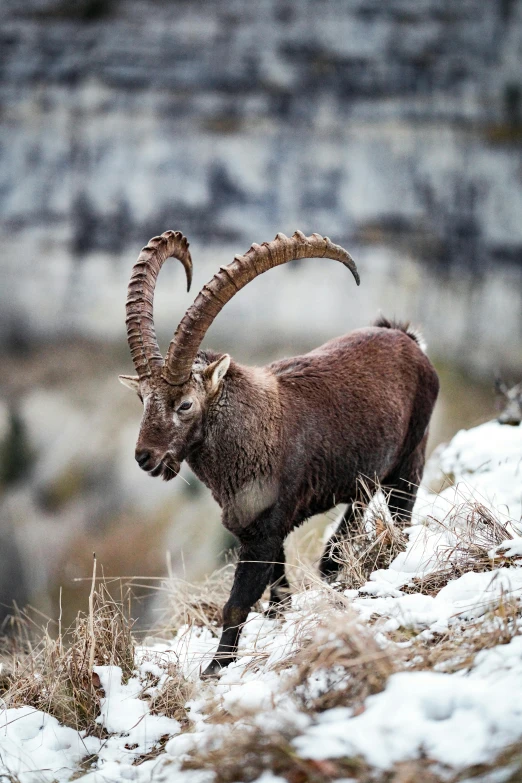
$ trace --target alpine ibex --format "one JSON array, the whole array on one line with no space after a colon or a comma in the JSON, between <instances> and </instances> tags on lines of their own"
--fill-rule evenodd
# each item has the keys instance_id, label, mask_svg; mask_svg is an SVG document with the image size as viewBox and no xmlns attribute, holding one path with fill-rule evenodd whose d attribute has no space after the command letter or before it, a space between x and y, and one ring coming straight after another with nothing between
<instances>
[{"instance_id":1,"label":"alpine ibex","mask_svg":"<svg viewBox=\"0 0 522 783\"><path fill-rule=\"evenodd\" d=\"M522 422L522 382L521 382L510 388L506 384L499 376L495 382L495 386L497 393L501 396L503 409L497 418L498 423L516 426Z\"/></svg>"},{"instance_id":2,"label":"alpine ibex","mask_svg":"<svg viewBox=\"0 0 522 783\"><path fill-rule=\"evenodd\" d=\"M416 490L423 471L428 425L438 391L437 374L420 346L418 337L405 326L381 319L375 325L332 340L306 354L259 367L241 366L227 355L199 349L206 332L222 308L246 284L269 269L299 258L330 258L345 264L359 284L357 268L347 252L324 237L296 232L290 239L279 233L271 243L254 244L247 253L220 270L198 295L179 323L164 360L157 345L153 322L153 296L158 274L166 258L175 257L184 265L189 289L193 268L187 241L181 233L169 231L152 239L141 252L132 272L127 299L127 336L137 376L120 376L121 382L138 393L144 408L135 457L140 467L151 475L169 480L176 476L184 459L210 490L222 509L222 523L239 539L240 548L233 589L223 611L223 630L218 650L204 674L211 677L234 659L241 627L253 605L271 583L270 608L274 611L287 584L284 568L284 540L291 530L313 515L331 508L338 503L348 503L348 511L322 557L321 573L328 578L339 568L331 551L350 530L350 515L360 474L378 480L389 491L390 508L406 522L410 517Z\"/></svg>"}]
</instances>

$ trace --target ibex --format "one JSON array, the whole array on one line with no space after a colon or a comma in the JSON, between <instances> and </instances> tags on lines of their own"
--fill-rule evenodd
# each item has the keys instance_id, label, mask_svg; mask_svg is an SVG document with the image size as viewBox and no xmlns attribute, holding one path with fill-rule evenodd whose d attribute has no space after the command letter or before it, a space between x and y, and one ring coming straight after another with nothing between
<instances>
[{"instance_id":1,"label":"ibex","mask_svg":"<svg viewBox=\"0 0 522 783\"><path fill-rule=\"evenodd\" d=\"M496 420L500 423L515 426L519 425L522 421L522 382L510 388L506 384L501 378L497 378L495 382L495 387L498 394L502 396L503 400L503 408Z\"/></svg>"},{"instance_id":2,"label":"ibex","mask_svg":"<svg viewBox=\"0 0 522 783\"><path fill-rule=\"evenodd\" d=\"M153 296L158 274L166 258L174 257L184 265L189 289L193 268L186 238L179 232L168 231L152 239L141 252L132 272L127 299L127 336L137 376L120 376L121 382L138 393L144 408L135 454L139 466L150 475L168 480L176 476L184 459L221 506L223 524L240 540L239 558L231 595L223 610L223 630L218 649L204 676L214 676L235 658L241 626L267 586L271 585L269 611L275 612L288 587L284 567L284 540L291 530L311 516L346 502L348 511L322 556L320 570L325 579L334 576L339 568L335 550L349 531L359 475L377 479L389 493L390 508L404 523L410 518L416 491L423 472L428 425L438 391L438 378L415 333L406 326L381 319L374 325L334 339L304 355L277 361L263 368L239 365L228 355L199 348L214 318L235 294L258 275L294 259L327 257L343 263L360 283L355 263L345 249L316 234L295 233L290 239L279 233L272 242L252 245L248 252L220 270L199 294L180 321L164 360L158 348L153 322Z\"/></svg>"}]
</instances>

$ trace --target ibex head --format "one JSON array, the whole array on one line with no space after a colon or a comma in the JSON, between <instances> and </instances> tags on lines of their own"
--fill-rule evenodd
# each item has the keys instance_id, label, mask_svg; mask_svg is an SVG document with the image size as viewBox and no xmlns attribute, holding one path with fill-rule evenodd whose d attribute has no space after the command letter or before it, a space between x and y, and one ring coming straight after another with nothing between
<instances>
[{"instance_id":1,"label":"ibex head","mask_svg":"<svg viewBox=\"0 0 522 783\"><path fill-rule=\"evenodd\" d=\"M230 357L226 354L206 366L194 367L194 372L186 383L179 386L172 386L161 378L158 378L155 385L141 384L136 376L120 376L120 381L130 388L136 390L143 403L143 415L136 447L135 457L140 467L154 477L161 475L164 480L171 480L179 471L181 463L193 449L203 441L205 415L209 405L219 392L230 363Z\"/></svg>"},{"instance_id":2,"label":"ibex head","mask_svg":"<svg viewBox=\"0 0 522 783\"><path fill-rule=\"evenodd\" d=\"M219 397L231 358L226 354L209 363L198 357L199 348L209 327L224 305L243 287L258 275L273 267L298 258L328 257L339 261L349 268L359 284L359 279L355 263L344 249L315 233L308 237L298 231L290 238L279 233L271 243L254 244L244 256L237 256L229 266L223 267L201 291L180 322L164 359L159 350L153 323L153 298L157 277L164 261L169 257L176 257L184 265L189 290L192 277L192 263L186 238L179 232L167 231L159 237L153 238L141 252L132 272L127 299L127 336L137 376L119 376L121 382L137 392L143 403L144 409L135 455L139 466L153 476L162 475L165 480L173 478L179 470L181 462L205 437L206 414L210 406Z\"/></svg>"},{"instance_id":3,"label":"ibex head","mask_svg":"<svg viewBox=\"0 0 522 783\"><path fill-rule=\"evenodd\" d=\"M502 424L506 424L514 426L519 425L522 421L522 382L516 385L510 389L501 378L497 377L495 383L496 392L503 397L503 409L496 420Z\"/></svg>"}]
</instances>

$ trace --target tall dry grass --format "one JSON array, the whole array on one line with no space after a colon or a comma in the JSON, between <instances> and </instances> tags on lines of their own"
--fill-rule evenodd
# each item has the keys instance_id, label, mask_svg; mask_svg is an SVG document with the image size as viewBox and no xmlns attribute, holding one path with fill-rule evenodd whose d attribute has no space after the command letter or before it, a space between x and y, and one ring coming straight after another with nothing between
<instances>
[{"instance_id":1,"label":"tall dry grass","mask_svg":"<svg viewBox=\"0 0 522 783\"><path fill-rule=\"evenodd\" d=\"M338 580L345 589L357 589L364 585L374 571L388 568L397 555L406 548L407 539L401 527L393 521L388 508L386 491L377 483L361 479L359 483L358 497L353 506L353 519L350 525L349 535L341 545L336 548L336 554L340 567Z\"/></svg>"},{"instance_id":2,"label":"tall dry grass","mask_svg":"<svg viewBox=\"0 0 522 783\"><path fill-rule=\"evenodd\" d=\"M133 623L128 614L123 596L118 600L114 599L105 583L101 582L95 587L93 582L88 613L78 613L75 625L64 632L59 628L56 636L51 635L49 622L41 630L29 612L20 612L12 618L12 634L4 643L2 658L2 677L0 683L0 694L6 707L29 705L53 715L64 725L93 734L102 734L100 727L96 722L102 692L98 675L93 670L94 665L115 665L121 667L124 678L128 678L134 670L135 643L131 632Z\"/></svg>"},{"instance_id":3,"label":"tall dry grass","mask_svg":"<svg viewBox=\"0 0 522 783\"><path fill-rule=\"evenodd\" d=\"M441 520L429 517L428 522L435 528L439 526L442 532L449 532L453 543L440 547L438 566L430 573L422 577L413 578L410 584L401 589L405 592L413 593L418 592L429 595L435 595L450 581L459 577L468 572L481 572L490 571L504 565L514 565L517 558L504 556L500 553L495 557L490 556L489 552L507 540L512 540L513 536L506 524L502 523L488 508L479 502L466 501L453 507L445 519Z\"/></svg>"}]
</instances>

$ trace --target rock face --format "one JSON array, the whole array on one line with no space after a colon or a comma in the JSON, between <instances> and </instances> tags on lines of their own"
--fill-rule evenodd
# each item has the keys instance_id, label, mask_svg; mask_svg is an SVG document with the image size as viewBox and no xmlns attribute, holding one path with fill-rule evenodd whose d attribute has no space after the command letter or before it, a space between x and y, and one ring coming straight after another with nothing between
<instances>
[{"instance_id":1,"label":"rock face","mask_svg":"<svg viewBox=\"0 0 522 783\"><path fill-rule=\"evenodd\" d=\"M363 285L357 295L336 269L311 262L283 269L229 306L235 330L242 319L258 331L269 322L275 331L315 339L368 321L379 308L421 320L433 350L478 368L489 366L493 350L500 365L520 365L522 242L521 142L522 138L522 1L444 0L301 0L220 0L216 2L129 0L3 0L0 33L0 205L2 240L0 337L52 337L73 331L106 339L123 337L123 301L131 262L147 238L168 228L182 229L193 243L197 285L252 242L271 239L278 230L319 231L348 246L359 261ZM170 316L187 306L175 270L166 272L157 310ZM304 325L301 300L313 302L314 314ZM287 295L297 285L299 297Z\"/></svg>"},{"instance_id":2,"label":"rock face","mask_svg":"<svg viewBox=\"0 0 522 783\"><path fill-rule=\"evenodd\" d=\"M1 0L0 21L0 347L15 350L40 341L75 336L124 344L124 299L131 265L145 241L168 228L181 229L192 242L195 292L224 263L279 231L318 231L345 245L357 260L363 282L358 290L341 265L325 261L296 262L262 277L235 297L213 327L208 343L250 361L301 349L374 319L378 311L420 322L432 353L492 377L492 366L521 369L522 357L522 0L213 0ZM151 568L163 568L163 549L186 549L188 578L208 569L221 545L218 511L205 494L195 503L196 482L171 489L141 475L132 458L140 404L114 382L116 373L132 370L127 351L116 368L77 345L68 348L74 359L52 355L52 344L32 353L28 367L1 365L10 409L21 411L35 455L32 476L5 489L0 509L0 534L5 551L0 603L10 603L14 583L27 586L16 599L56 593L53 586L90 571L93 546L110 573L141 573L142 550L159 553ZM156 296L158 330L166 338L189 303L178 264L165 265ZM149 538L145 545L126 532L132 524ZM452 401L446 390L445 418ZM171 520L171 543L164 543Z\"/></svg>"}]
</instances>

